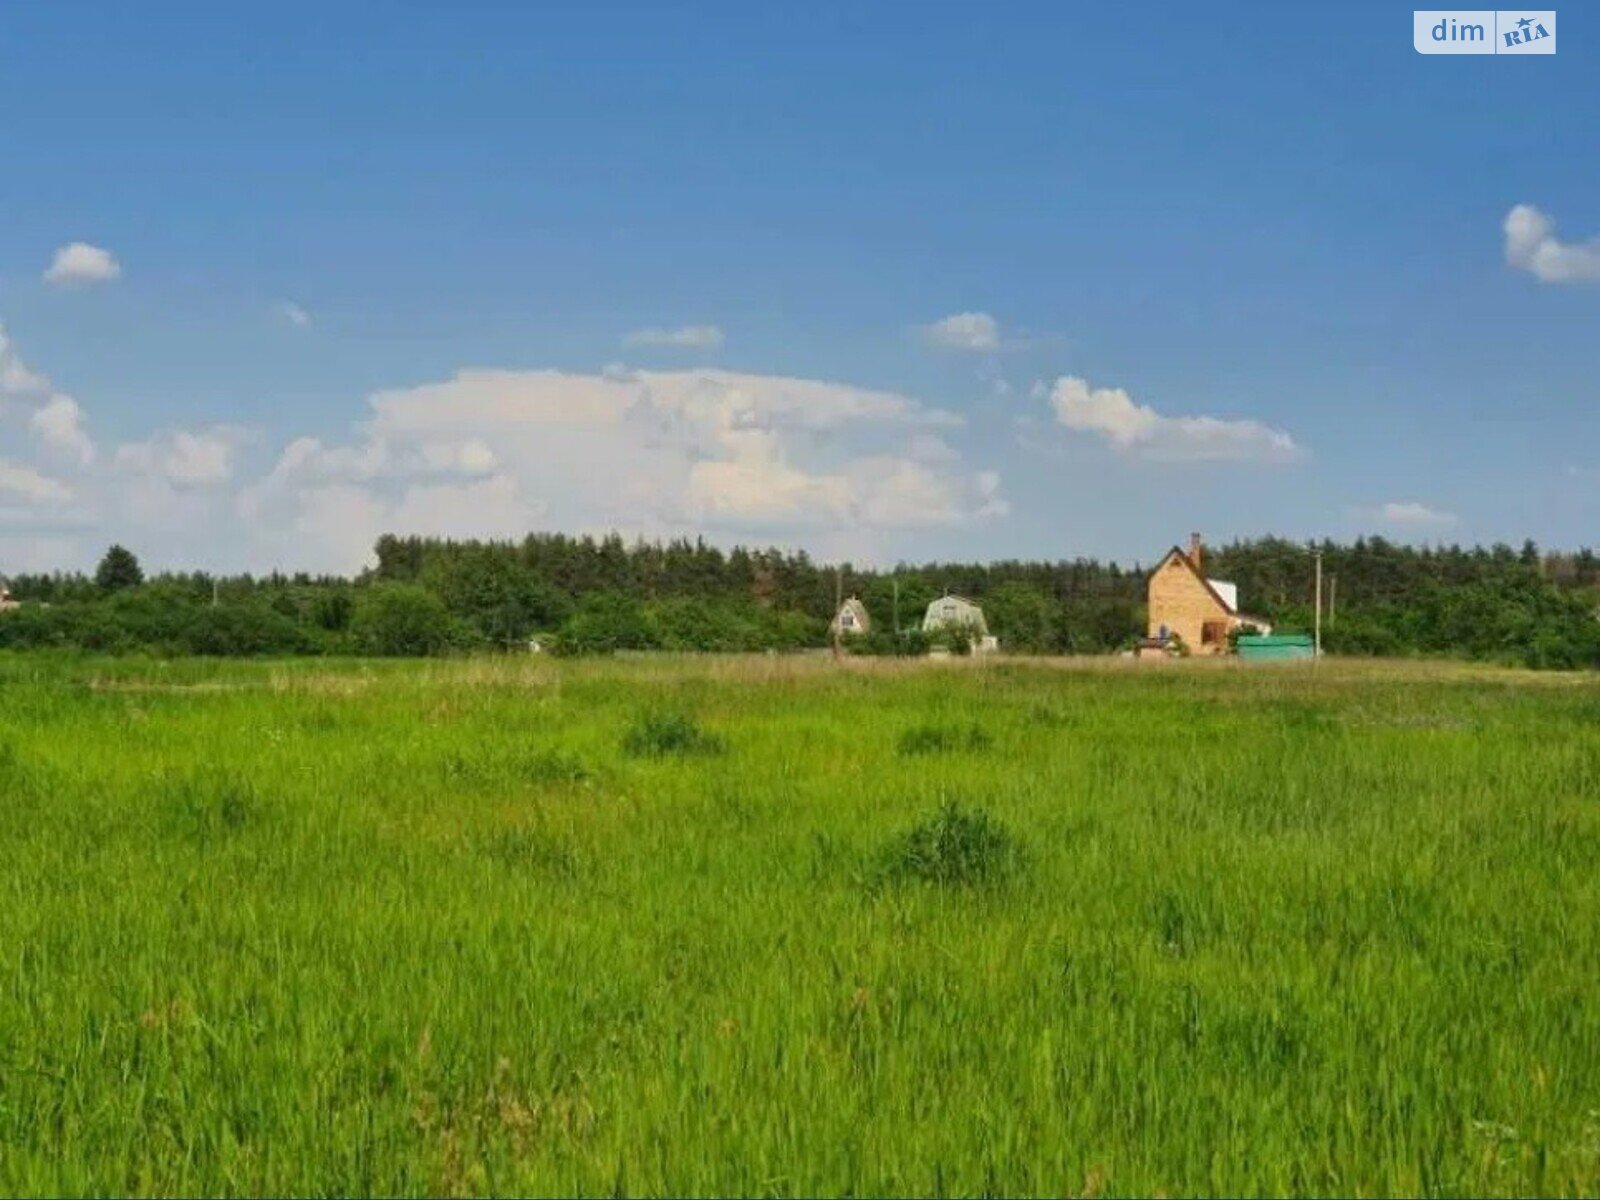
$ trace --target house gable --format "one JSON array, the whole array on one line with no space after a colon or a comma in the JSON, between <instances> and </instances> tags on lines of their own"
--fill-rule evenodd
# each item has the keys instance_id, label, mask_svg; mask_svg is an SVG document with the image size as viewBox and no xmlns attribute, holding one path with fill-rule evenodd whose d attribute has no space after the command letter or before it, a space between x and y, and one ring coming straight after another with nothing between
<instances>
[{"instance_id":1,"label":"house gable","mask_svg":"<svg viewBox=\"0 0 1600 1200\"><path fill-rule=\"evenodd\" d=\"M869 632L871 624L870 617L864 604L855 596L844 601L830 624L830 630L846 634L863 634Z\"/></svg>"},{"instance_id":2,"label":"house gable","mask_svg":"<svg viewBox=\"0 0 1600 1200\"><path fill-rule=\"evenodd\" d=\"M923 628L926 633L949 627L968 627L976 629L980 634L987 634L987 627L981 607L961 596L948 594L930 603L924 617Z\"/></svg>"},{"instance_id":3,"label":"house gable","mask_svg":"<svg viewBox=\"0 0 1600 1200\"><path fill-rule=\"evenodd\" d=\"M1196 566L1194 560L1179 547L1173 546L1151 574L1150 579L1154 580L1157 573L1175 563L1184 568L1222 610L1229 615L1237 615L1236 603L1231 603Z\"/></svg>"},{"instance_id":4,"label":"house gable","mask_svg":"<svg viewBox=\"0 0 1600 1200\"><path fill-rule=\"evenodd\" d=\"M1152 638L1177 637L1193 651L1217 653L1226 648L1227 634L1240 621L1235 611L1197 568L1192 558L1174 546L1148 577L1148 636Z\"/></svg>"}]
</instances>

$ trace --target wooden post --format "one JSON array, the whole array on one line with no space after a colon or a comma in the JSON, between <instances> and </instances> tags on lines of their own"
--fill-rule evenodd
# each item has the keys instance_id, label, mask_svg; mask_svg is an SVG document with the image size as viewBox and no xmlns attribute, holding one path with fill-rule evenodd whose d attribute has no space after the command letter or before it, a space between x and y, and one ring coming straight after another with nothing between
<instances>
[{"instance_id":1,"label":"wooden post","mask_svg":"<svg viewBox=\"0 0 1600 1200\"><path fill-rule=\"evenodd\" d=\"M840 618L842 606L842 584L841 569L836 564L835 571L835 614L832 622L833 634L832 642L833 656L836 661L842 659L842 628Z\"/></svg>"},{"instance_id":2,"label":"wooden post","mask_svg":"<svg viewBox=\"0 0 1600 1200\"><path fill-rule=\"evenodd\" d=\"M1320 658L1322 651L1321 634L1322 612L1322 552L1319 548L1315 553L1315 590L1314 609L1315 613L1314 634L1314 658Z\"/></svg>"}]
</instances>

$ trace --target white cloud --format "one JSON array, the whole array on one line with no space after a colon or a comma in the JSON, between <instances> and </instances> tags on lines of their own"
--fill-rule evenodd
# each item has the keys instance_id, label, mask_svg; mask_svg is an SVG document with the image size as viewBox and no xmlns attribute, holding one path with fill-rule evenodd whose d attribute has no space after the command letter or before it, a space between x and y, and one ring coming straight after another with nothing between
<instances>
[{"instance_id":1,"label":"white cloud","mask_svg":"<svg viewBox=\"0 0 1600 1200\"><path fill-rule=\"evenodd\" d=\"M947 463L959 461L959 454L943 437L933 433L919 433L912 436L905 445L905 453L909 458L928 463Z\"/></svg>"},{"instance_id":2,"label":"white cloud","mask_svg":"<svg viewBox=\"0 0 1600 1200\"><path fill-rule=\"evenodd\" d=\"M997 475L972 476L934 432L959 424L959 418L895 393L811 380L707 370L656 372L612 369L602 373L472 370L443 382L377 393L368 400L371 416L345 445L305 437L290 443L269 475L240 494L241 513L257 528L288 531L301 564L309 553L327 556L309 565L347 569L364 559L373 537L386 530L470 536L510 536L541 527L660 536L705 531L767 538L804 530L809 537L963 523L1004 512ZM338 519L311 518L332 506Z\"/></svg>"},{"instance_id":3,"label":"white cloud","mask_svg":"<svg viewBox=\"0 0 1600 1200\"><path fill-rule=\"evenodd\" d=\"M50 385L47 378L27 367L18 355L4 325L0 323L0 396L27 396L47 391Z\"/></svg>"},{"instance_id":4,"label":"white cloud","mask_svg":"<svg viewBox=\"0 0 1600 1200\"><path fill-rule=\"evenodd\" d=\"M1503 222L1506 260L1510 266L1529 272L1544 283L1600 282L1600 237L1579 243L1565 243L1556 238L1554 220L1532 205L1520 204L1510 210Z\"/></svg>"},{"instance_id":5,"label":"white cloud","mask_svg":"<svg viewBox=\"0 0 1600 1200\"><path fill-rule=\"evenodd\" d=\"M1004 517L1010 513L1010 504L1001 493L1001 478L996 471L981 471L974 477L975 489L979 503L975 515L980 519Z\"/></svg>"},{"instance_id":6,"label":"white cloud","mask_svg":"<svg viewBox=\"0 0 1600 1200\"><path fill-rule=\"evenodd\" d=\"M923 335L930 344L943 348L971 351L990 351L1000 348L1000 326L993 317L983 312L964 312L951 315L923 327Z\"/></svg>"},{"instance_id":7,"label":"white cloud","mask_svg":"<svg viewBox=\"0 0 1600 1200\"><path fill-rule=\"evenodd\" d=\"M21 416L35 455L56 454L56 468L15 455L0 459L0 535L51 529L56 565L71 566L92 558L97 543L113 538L136 544L153 564L351 570L367 561L375 537L388 531L462 537L515 537L537 528L661 537L703 534L774 544L849 547L858 558L888 550L891 531L966 526L1007 512L998 474L971 469L946 437L963 419L899 393L820 380L713 370L647 371L611 366L600 372L465 370L436 382L374 393L348 437L302 436L290 439L265 474L244 475L241 458L250 433L226 426L162 431L115 447L108 470L89 470L97 456L83 408L23 362L0 330L0 417ZM0 457L14 428L0 422Z\"/></svg>"},{"instance_id":8,"label":"white cloud","mask_svg":"<svg viewBox=\"0 0 1600 1200\"><path fill-rule=\"evenodd\" d=\"M233 476L235 452L245 433L232 427L216 427L198 432L179 430L157 436L143 442L123 444L116 450L115 463L120 470L157 479L179 488L203 487L227 482Z\"/></svg>"},{"instance_id":9,"label":"white cloud","mask_svg":"<svg viewBox=\"0 0 1600 1200\"><path fill-rule=\"evenodd\" d=\"M631 346L710 350L720 349L725 341L725 334L717 325L701 324L668 329L664 328L647 328L628 333L623 340L625 344Z\"/></svg>"},{"instance_id":10,"label":"white cloud","mask_svg":"<svg viewBox=\"0 0 1600 1200\"><path fill-rule=\"evenodd\" d=\"M472 439L464 442L431 444L423 448L423 458L429 468L445 472L455 472L469 476L481 476L491 474L498 466L498 459L492 450L481 440Z\"/></svg>"},{"instance_id":11,"label":"white cloud","mask_svg":"<svg viewBox=\"0 0 1600 1200\"><path fill-rule=\"evenodd\" d=\"M120 277L121 266L109 251L83 242L74 242L58 248L50 265L42 276L45 281L58 286L67 286L111 281Z\"/></svg>"},{"instance_id":12,"label":"white cloud","mask_svg":"<svg viewBox=\"0 0 1600 1200\"><path fill-rule=\"evenodd\" d=\"M737 526L751 524L779 524L787 526L839 522L846 518L853 501L849 481L841 474L812 475L778 460L754 456L741 459L700 461L688 467L687 497L691 511L701 520L726 521Z\"/></svg>"},{"instance_id":13,"label":"white cloud","mask_svg":"<svg viewBox=\"0 0 1600 1200\"><path fill-rule=\"evenodd\" d=\"M280 312L284 319L294 326L300 328L309 327L314 321L309 311L297 303L290 301L284 301L280 306Z\"/></svg>"},{"instance_id":14,"label":"white cloud","mask_svg":"<svg viewBox=\"0 0 1600 1200\"><path fill-rule=\"evenodd\" d=\"M95 458L94 445L84 428L84 414L74 399L66 394L53 391L49 377L30 368L22 361L4 327L0 324L0 410L4 409L7 396L17 401L28 414L28 425L32 432L47 448L66 455L84 466Z\"/></svg>"},{"instance_id":15,"label":"white cloud","mask_svg":"<svg viewBox=\"0 0 1600 1200\"><path fill-rule=\"evenodd\" d=\"M30 503L63 502L72 499L73 493L70 488L26 465L0 460L0 492L13 494Z\"/></svg>"},{"instance_id":16,"label":"white cloud","mask_svg":"<svg viewBox=\"0 0 1600 1200\"><path fill-rule=\"evenodd\" d=\"M62 393L54 393L45 404L34 412L30 419L30 427L45 445L68 454L85 466L95 459L94 445L83 426L84 414L74 399Z\"/></svg>"},{"instance_id":17,"label":"white cloud","mask_svg":"<svg viewBox=\"0 0 1600 1200\"><path fill-rule=\"evenodd\" d=\"M1381 522L1393 525L1417 527L1422 526L1444 527L1456 524L1457 518L1454 514L1434 509L1420 503L1391 501L1383 504L1371 512Z\"/></svg>"},{"instance_id":18,"label":"white cloud","mask_svg":"<svg viewBox=\"0 0 1600 1200\"><path fill-rule=\"evenodd\" d=\"M1049 395L1058 422L1069 429L1102 435L1118 449L1147 459L1167 461L1199 461L1206 460L1288 462L1300 458L1303 452L1289 434L1252 419L1224 419L1207 416L1168 416L1137 402L1122 388L1093 388L1081 377L1060 377Z\"/></svg>"}]
</instances>

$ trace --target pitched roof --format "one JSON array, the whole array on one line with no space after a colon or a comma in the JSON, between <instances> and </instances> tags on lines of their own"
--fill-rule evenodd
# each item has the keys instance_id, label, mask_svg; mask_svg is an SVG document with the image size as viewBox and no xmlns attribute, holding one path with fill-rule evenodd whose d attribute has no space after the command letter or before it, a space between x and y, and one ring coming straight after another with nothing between
<instances>
[{"instance_id":1,"label":"pitched roof","mask_svg":"<svg viewBox=\"0 0 1600 1200\"><path fill-rule=\"evenodd\" d=\"M1175 556L1183 563L1208 592L1229 615L1237 615L1237 591L1235 585L1225 585L1233 589L1234 598L1232 603L1212 581L1206 578L1188 554L1175 544L1160 561L1151 573L1162 568Z\"/></svg>"}]
</instances>

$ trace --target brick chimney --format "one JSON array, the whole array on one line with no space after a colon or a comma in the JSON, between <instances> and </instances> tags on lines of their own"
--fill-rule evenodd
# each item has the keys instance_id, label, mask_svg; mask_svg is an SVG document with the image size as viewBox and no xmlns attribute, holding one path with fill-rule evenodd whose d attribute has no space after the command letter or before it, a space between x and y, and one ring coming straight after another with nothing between
<instances>
[{"instance_id":1,"label":"brick chimney","mask_svg":"<svg viewBox=\"0 0 1600 1200\"><path fill-rule=\"evenodd\" d=\"M1203 554L1203 546L1201 534L1193 531L1190 536L1189 550L1188 555L1197 571L1203 570L1202 558Z\"/></svg>"}]
</instances>

